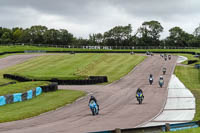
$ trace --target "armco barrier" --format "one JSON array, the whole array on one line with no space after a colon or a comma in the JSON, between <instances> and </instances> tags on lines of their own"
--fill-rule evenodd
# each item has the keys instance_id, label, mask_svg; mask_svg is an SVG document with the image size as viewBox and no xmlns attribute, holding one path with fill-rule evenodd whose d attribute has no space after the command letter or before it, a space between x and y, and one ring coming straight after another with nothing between
<instances>
[{"instance_id":1,"label":"armco barrier","mask_svg":"<svg viewBox=\"0 0 200 133\"><path fill-rule=\"evenodd\" d=\"M70 54L74 53L72 54L79 53L128 53L132 52L137 53L147 53L145 52L149 50L144 51L146 50L142 51L137 51L133 49L134 50L120 51L110 51L112 50L108 51L94 51L96 50L90 51L91 50L85 51L87 50L83 51L70 51L72 50L64 51L44 51L47 53L72 53ZM162 52L156 51L151 51L149 52L156 53L177 53L190 54L194 54L192 55L199 54L200 56L200 53L199 53L184 51L180 52L182 51L160 51ZM0 53L0 55L15 53L25 53L28 51L14 51L12 52L4 52ZM38 51L40 51L45 52L41 50L37 50L36 52L38 53ZM33 49L32 53L34 51Z\"/></svg>"},{"instance_id":2,"label":"armco barrier","mask_svg":"<svg viewBox=\"0 0 200 133\"><path fill-rule=\"evenodd\" d=\"M5 78L8 78L14 80L16 80L22 82L31 81L35 80L33 81L45 81L56 82L60 85L81 85L96 84L101 83L108 82L107 76L89 76L89 78L84 80L61 80L54 78L50 80L45 80L35 79L31 79L21 76L10 74L3 74L4 79Z\"/></svg>"},{"instance_id":3,"label":"armco barrier","mask_svg":"<svg viewBox=\"0 0 200 133\"><path fill-rule=\"evenodd\" d=\"M137 128L121 129L117 128L113 130L102 131L92 132L88 132L91 133L157 133L171 131L175 131L187 129L200 127L199 126L200 124L200 121L196 121L194 122L181 123L177 124L170 124L166 123L165 125L156 126L142 127Z\"/></svg>"}]
</instances>

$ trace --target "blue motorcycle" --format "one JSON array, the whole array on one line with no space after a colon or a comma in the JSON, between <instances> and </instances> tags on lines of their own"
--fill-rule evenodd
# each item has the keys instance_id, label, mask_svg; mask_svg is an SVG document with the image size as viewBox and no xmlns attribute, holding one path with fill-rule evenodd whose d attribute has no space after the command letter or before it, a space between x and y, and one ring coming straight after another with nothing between
<instances>
[{"instance_id":1,"label":"blue motorcycle","mask_svg":"<svg viewBox=\"0 0 200 133\"><path fill-rule=\"evenodd\" d=\"M97 105L95 101L92 100L89 104L89 106L91 110L93 115L98 115L99 114L99 110Z\"/></svg>"},{"instance_id":2,"label":"blue motorcycle","mask_svg":"<svg viewBox=\"0 0 200 133\"><path fill-rule=\"evenodd\" d=\"M162 88L164 84L164 80L159 80L159 84L161 88Z\"/></svg>"},{"instance_id":3,"label":"blue motorcycle","mask_svg":"<svg viewBox=\"0 0 200 133\"><path fill-rule=\"evenodd\" d=\"M140 92L136 94L137 102L138 100L139 104L143 104L142 103L144 97L142 93Z\"/></svg>"}]
</instances>

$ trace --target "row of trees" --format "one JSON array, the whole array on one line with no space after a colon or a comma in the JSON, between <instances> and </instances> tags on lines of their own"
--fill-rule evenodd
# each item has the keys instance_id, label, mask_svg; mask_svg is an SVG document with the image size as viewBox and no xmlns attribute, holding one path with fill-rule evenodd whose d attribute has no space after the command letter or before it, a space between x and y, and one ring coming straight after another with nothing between
<instances>
[{"instance_id":1,"label":"row of trees","mask_svg":"<svg viewBox=\"0 0 200 133\"><path fill-rule=\"evenodd\" d=\"M174 27L169 30L169 36L164 39L160 40L160 35L163 31L162 25L157 21L147 21L143 23L137 30L135 34L132 33L132 28L131 24L124 26L116 26L109 30L103 33L90 34L89 39L77 38L75 37L65 29L59 29L61 30L53 29L48 29L47 27L39 25L30 27L26 29L20 28L15 28L11 29L5 28L0 27L0 44L16 43L20 43L43 44L67 45L81 46L83 45L85 46L89 45L90 46L94 45L95 46L169 46L192 47L200 47L200 25L194 30L193 34L189 34L179 27Z\"/></svg>"},{"instance_id":2,"label":"row of trees","mask_svg":"<svg viewBox=\"0 0 200 133\"><path fill-rule=\"evenodd\" d=\"M72 43L72 42L74 38L72 34L70 33L65 29L55 30L57 29L48 29L47 27L38 25L40 26L33 26L30 28L25 29L21 28L15 28L11 29L5 28L0 27L0 42L1 44L16 43L23 43L40 44L50 44L63 45Z\"/></svg>"}]
</instances>

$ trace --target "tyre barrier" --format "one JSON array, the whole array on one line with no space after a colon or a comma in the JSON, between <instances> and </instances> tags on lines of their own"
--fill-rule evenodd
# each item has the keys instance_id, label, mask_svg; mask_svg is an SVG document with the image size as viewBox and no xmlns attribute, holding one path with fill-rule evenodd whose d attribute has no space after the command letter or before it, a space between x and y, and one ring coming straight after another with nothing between
<instances>
[{"instance_id":1,"label":"tyre barrier","mask_svg":"<svg viewBox=\"0 0 200 133\"><path fill-rule=\"evenodd\" d=\"M33 98L34 97L38 96L38 95L42 94L42 88L40 87L36 87L35 89L27 91L28 92L20 93L15 93L10 95L10 94L8 95L0 96L0 106L2 106L6 104L9 104L19 102L25 101Z\"/></svg>"},{"instance_id":2,"label":"tyre barrier","mask_svg":"<svg viewBox=\"0 0 200 133\"><path fill-rule=\"evenodd\" d=\"M0 87L2 86L5 86L11 84L16 84L16 82L7 82L9 83L1 84Z\"/></svg>"},{"instance_id":3,"label":"tyre barrier","mask_svg":"<svg viewBox=\"0 0 200 133\"><path fill-rule=\"evenodd\" d=\"M49 92L58 90L58 84L56 82L52 82L50 85L43 86L39 86L41 87L43 92Z\"/></svg>"},{"instance_id":4,"label":"tyre barrier","mask_svg":"<svg viewBox=\"0 0 200 133\"><path fill-rule=\"evenodd\" d=\"M56 83L52 83L49 85L37 87L35 89L29 90L23 93L18 93L10 94L2 96L0 96L0 106L2 106L6 104L10 104L12 103L25 101L33 98L42 94L42 92L46 92L55 91L58 89L58 84Z\"/></svg>"},{"instance_id":5,"label":"tyre barrier","mask_svg":"<svg viewBox=\"0 0 200 133\"><path fill-rule=\"evenodd\" d=\"M192 64L198 62L198 60L188 60L188 64Z\"/></svg>"},{"instance_id":6,"label":"tyre barrier","mask_svg":"<svg viewBox=\"0 0 200 133\"><path fill-rule=\"evenodd\" d=\"M24 53L46 53L46 51L44 50L25 50Z\"/></svg>"},{"instance_id":7,"label":"tyre barrier","mask_svg":"<svg viewBox=\"0 0 200 133\"><path fill-rule=\"evenodd\" d=\"M5 78L8 78L14 80L16 80L20 82L33 81L42 81L57 82L59 86L60 85L85 85L96 84L101 83L108 82L108 80L107 76L89 76L89 78L84 80L61 80L54 78L53 78L50 80L45 80L35 79L31 79L26 77L10 74L3 74L4 79Z\"/></svg>"}]
</instances>

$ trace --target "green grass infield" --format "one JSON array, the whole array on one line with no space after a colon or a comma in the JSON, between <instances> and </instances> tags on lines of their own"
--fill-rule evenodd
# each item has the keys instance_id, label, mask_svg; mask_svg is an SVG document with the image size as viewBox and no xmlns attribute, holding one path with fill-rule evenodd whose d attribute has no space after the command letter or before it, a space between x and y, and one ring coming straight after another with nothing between
<instances>
[{"instance_id":1,"label":"green grass infield","mask_svg":"<svg viewBox=\"0 0 200 133\"><path fill-rule=\"evenodd\" d=\"M1 70L0 71L0 75L6 73L18 75L34 79L41 79L45 80L53 78L62 79L84 79L89 76L107 76L108 78L109 83L119 79L124 76L129 72L138 64L143 61L146 57L144 56L139 55L121 54L104 54L106 53L98 54L94 54L90 53L88 54L77 54L73 55L69 54L62 54L50 55L40 56L32 59L21 64L16 65L7 69ZM3 80L1 81L5 80L7 79L1 79Z\"/></svg>"},{"instance_id":2,"label":"green grass infield","mask_svg":"<svg viewBox=\"0 0 200 133\"><path fill-rule=\"evenodd\" d=\"M60 90L53 92L43 93L35 98L22 102L15 103L11 104L8 104L4 106L0 106L0 122L6 122L24 119L27 118L39 115L39 114L47 112L51 110L54 110L67 104L69 104L73 102L77 99L85 95L85 92L80 91L68 90Z\"/></svg>"}]
</instances>

